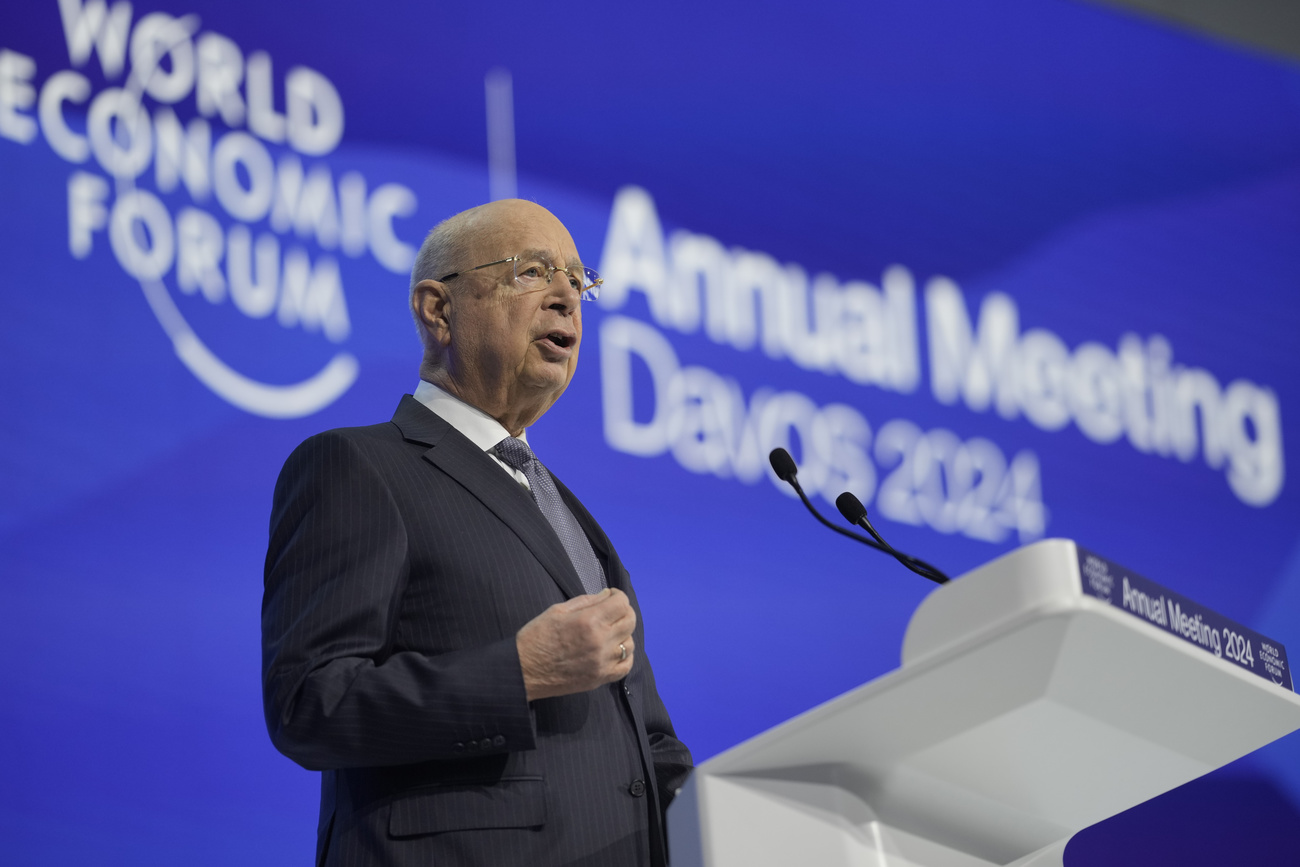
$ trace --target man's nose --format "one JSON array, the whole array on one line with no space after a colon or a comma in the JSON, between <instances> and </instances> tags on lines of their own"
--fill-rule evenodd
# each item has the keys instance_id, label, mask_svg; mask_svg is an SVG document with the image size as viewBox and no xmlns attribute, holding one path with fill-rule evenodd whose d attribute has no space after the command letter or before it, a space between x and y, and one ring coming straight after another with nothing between
<instances>
[{"instance_id":1,"label":"man's nose","mask_svg":"<svg viewBox=\"0 0 1300 867\"><path fill-rule=\"evenodd\" d=\"M573 278L564 269L557 269L551 273L551 279L548 288L550 293L556 300L551 306L562 305L566 312L572 312L581 302L581 289L575 289L571 282Z\"/></svg>"}]
</instances>

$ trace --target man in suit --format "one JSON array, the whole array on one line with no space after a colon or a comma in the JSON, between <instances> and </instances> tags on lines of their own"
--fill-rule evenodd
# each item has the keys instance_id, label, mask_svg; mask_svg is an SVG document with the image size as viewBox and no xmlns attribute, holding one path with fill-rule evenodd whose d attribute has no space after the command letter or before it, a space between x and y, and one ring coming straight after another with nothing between
<instances>
[{"instance_id":1,"label":"man in suit","mask_svg":"<svg viewBox=\"0 0 1300 867\"><path fill-rule=\"evenodd\" d=\"M264 708L275 747L306 768L323 770L318 865L664 865L664 809L692 766L689 752L676 737L645 656L641 618L630 580L608 538L582 504L530 454L525 432L562 394L574 374L582 332L580 298L599 286L561 222L536 203L512 200L481 206L448 219L429 234L413 268L410 304L424 348L418 390L402 399L391 423L330 431L307 440L289 457L275 488L262 614Z\"/></svg>"}]
</instances>

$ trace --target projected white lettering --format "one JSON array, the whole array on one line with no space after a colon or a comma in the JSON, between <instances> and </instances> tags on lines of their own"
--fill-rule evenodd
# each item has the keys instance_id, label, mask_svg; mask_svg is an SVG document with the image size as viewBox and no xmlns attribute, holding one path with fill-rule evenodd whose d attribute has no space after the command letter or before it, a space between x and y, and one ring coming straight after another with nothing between
<instances>
[{"instance_id":1,"label":"projected white lettering","mask_svg":"<svg viewBox=\"0 0 1300 867\"><path fill-rule=\"evenodd\" d=\"M943 428L924 432L908 420L887 421L875 438L873 462L872 427L861 411L844 404L819 405L798 391L758 390L746 398L736 381L701 366L682 365L671 345L655 327L625 316L607 316L600 326L600 356L605 437L611 448L646 458L669 452L685 470L753 484L766 476L785 494L795 494L772 474L766 455L778 446L798 453L801 484L810 496L820 495L831 502L842 491L851 490L867 503L875 497L881 514L890 519L997 543L1014 531L1022 544L1043 536L1046 523L1037 458L1030 450L1020 451L1009 463L998 446L980 437L965 441ZM649 391L634 394L634 368L640 365L649 373Z\"/></svg>"},{"instance_id":2,"label":"projected white lettering","mask_svg":"<svg viewBox=\"0 0 1300 867\"><path fill-rule=\"evenodd\" d=\"M993 408L1007 420L1021 415L1043 430L1058 430L1072 422L1095 443L1112 443L1124 435L1137 451L1191 462L1199 453L1210 468L1227 467L1227 484L1243 503L1264 507L1276 499L1285 481L1280 409L1274 391L1240 378L1223 388L1209 371L1174 363L1172 347L1165 337L1156 334L1144 341L1137 334L1123 334L1115 351L1097 342L1083 342L1073 352L1053 333L1040 327L1021 334L1017 306L1009 296L993 292L983 299L974 326L959 288L946 278L934 278L925 289L932 394L943 404L961 403L977 413Z\"/></svg>"},{"instance_id":3,"label":"projected white lettering","mask_svg":"<svg viewBox=\"0 0 1300 867\"><path fill-rule=\"evenodd\" d=\"M30 83L36 72L35 62L32 58L6 49L0 49L0 136L25 144L35 138L37 131L35 121L23 112L35 103L35 89Z\"/></svg>"},{"instance_id":4,"label":"projected white lettering","mask_svg":"<svg viewBox=\"0 0 1300 867\"><path fill-rule=\"evenodd\" d=\"M803 369L842 374L855 383L902 392L914 391L920 379L913 279L904 267L887 269L880 288L861 280L842 283L828 273L811 278L798 264L781 265L767 254L737 248L727 249L709 236L680 231L665 240L652 199L643 189L625 187L615 197L600 267L605 280L599 302L608 311L621 308L634 290L645 294L653 318L660 326L685 333L703 330L712 341L744 351L759 347L771 359L787 358Z\"/></svg>"},{"instance_id":5,"label":"projected white lettering","mask_svg":"<svg viewBox=\"0 0 1300 867\"><path fill-rule=\"evenodd\" d=\"M1022 329L1018 307L1010 296L995 291L985 296L973 318L958 284L943 276L929 279L923 293L931 395L940 403L1027 421L1043 431L1058 431L1073 423L1093 442L1106 445L1124 437L1138 451L1190 463L1199 454L1211 469L1225 469L1229 487L1242 502L1262 508L1277 499L1285 480L1280 408L1273 390L1241 378L1224 386L1207 370L1174 363L1172 346L1162 335L1122 334L1115 349L1089 340L1072 349L1049 328ZM600 302L607 311L621 310L635 291L644 295L651 317L659 327L689 334L702 331L713 341L743 352L759 349L772 359L787 359L802 369L841 375L855 383L910 394L920 381L916 296L912 273L900 264L887 268L879 287L822 273L811 279L803 267L738 247L728 249L711 237L679 230L665 237L653 200L645 190L629 186L616 194L600 267L606 278ZM881 487L881 511L898 520L991 539L1008 525L1030 538L1042 534L1047 515L1038 505L1039 468L1031 452L1006 464L998 447L989 440L897 433L877 438L878 459L898 462L899 469ZM634 454L655 453L664 430L632 421L606 393L607 435L611 446ZM918 442L915 462L880 454L881 442ZM722 396L729 389L701 386L703 375L692 373L673 387ZM942 477L947 499L918 492L938 488L928 477ZM735 399L712 398L707 403L738 406ZM637 345L645 349L655 343L643 333ZM889 445L899 456L913 452Z\"/></svg>"},{"instance_id":6,"label":"projected white lettering","mask_svg":"<svg viewBox=\"0 0 1300 867\"><path fill-rule=\"evenodd\" d=\"M74 258L87 258L103 236L122 269L139 282L181 360L208 386L231 402L257 414L287 418L314 412L336 399L356 379L356 358L340 351L315 376L294 385L267 385L242 376L207 349L163 283L174 274L179 297L198 293L213 305L228 301L249 319L274 318L282 327L320 333L332 343L344 343L352 332L345 291L334 251L353 258L369 252L381 267L404 275L416 251L395 232L394 221L416 213L416 194L400 183L386 182L372 189L356 170L336 178L328 163L302 161L328 155L340 145L345 127L345 110L336 88L324 74L303 66L288 68L278 86L272 57L263 51L246 55L233 40L213 32L198 33L198 18L151 11L133 22L131 3L96 0L57 0L71 69L53 71L38 86L35 60L11 49L0 49L0 135L26 145L41 135L52 151L70 164L94 163L104 174L76 170L67 180L68 248ZM104 79L121 83L94 91L90 78L80 70L97 57ZM192 203L173 214L162 197L183 189ZM155 193L139 186L152 164ZM213 200L228 219L225 225L207 204ZM180 107L193 97L191 113ZM213 120L227 128L214 132ZM84 113L84 132L76 115Z\"/></svg>"}]
</instances>

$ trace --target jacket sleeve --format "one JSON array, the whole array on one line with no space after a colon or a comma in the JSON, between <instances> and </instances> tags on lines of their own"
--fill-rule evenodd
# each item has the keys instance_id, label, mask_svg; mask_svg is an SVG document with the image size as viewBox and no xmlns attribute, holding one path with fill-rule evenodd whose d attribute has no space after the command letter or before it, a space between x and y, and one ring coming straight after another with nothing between
<instances>
[{"instance_id":1,"label":"jacket sleeve","mask_svg":"<svg viewBox=\"0 0 1300 867\"><path fill-rule=\"evenodd\" d=\"M677 737L667 711L657 691L652 668L647 663L643 677L648 699L645 704L645 721L662 809L666 811L677 791L685 782L694 766L690 750Z\"/></svg>"},{"instance_id":2,"label":"jacket sleeve","mask_svg":"<svg viewBox=\"0 0 1300 867\"><path fill-rule=\"evenodd\" d=\"M536 738L513 634L487 645L432 656L393 647L400 601L409 576L407 528L391 492L369 459L345 433L331 432L307 440L288 459L275 486L262 608L263 698L268 731L277 749L310 770L403 764L436 759L458 759L534 748Z\"/></svg>"},{"instance_id":3,"label":"jacket sleeve","mask_svg":"<svg viewBox=\"0 0 1300 867\"><path fill-rule=\"evenodd\" d=\"M628 594L637 613L638 621L635 634L640 659L635 670L638 674L636 688L641 694L640 706L662 810L666 812L677 791L685 782L694 766L690 751L677 736L668 712L658 692L654 673L646 649L645 629L638 598L630 577L620 564Z\"/></svg>"}]
</instances>

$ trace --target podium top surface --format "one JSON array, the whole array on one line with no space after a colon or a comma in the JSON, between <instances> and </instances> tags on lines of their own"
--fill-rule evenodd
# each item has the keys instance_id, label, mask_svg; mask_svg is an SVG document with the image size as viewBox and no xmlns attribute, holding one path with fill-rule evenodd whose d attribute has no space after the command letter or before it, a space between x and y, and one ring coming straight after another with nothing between
<instances>
[{"instance_id":1,"label":"podium top surface","mask_svg":"<svg viewBox=\"0 0 1300 867\"><path fill-rule=\"evenodd\" d=\"M1019 549L960 577L942 592L931 593L913 613L902 647L903 666L1030 613L1082 609L1099 601L1158 627L1200 649L1291 691L1294 686L1283 646L1066 539L1050 539Z\"/></svg>"}]
</instances>

